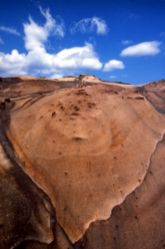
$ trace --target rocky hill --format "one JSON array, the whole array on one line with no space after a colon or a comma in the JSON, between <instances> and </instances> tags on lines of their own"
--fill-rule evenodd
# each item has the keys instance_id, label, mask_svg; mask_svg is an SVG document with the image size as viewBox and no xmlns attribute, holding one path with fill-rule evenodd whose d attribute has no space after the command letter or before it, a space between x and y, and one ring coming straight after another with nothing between
<instances>
[{"instance_id":1,"label":"rocky hill","mask_svg":"<svg viewBox=\"0 0 165 249\"><path fill-rule=\"evenodd\" d=\"M165 115L165 81L161 81L140 85L123 84L118 82L108 82L89 75L81 75L77 77L66 77L55 80L41 79L30 77L0 78L0 106L1 124L0 131L0 249L133 249L158 249L165 248Z\"/></svg>"}]
</instances>

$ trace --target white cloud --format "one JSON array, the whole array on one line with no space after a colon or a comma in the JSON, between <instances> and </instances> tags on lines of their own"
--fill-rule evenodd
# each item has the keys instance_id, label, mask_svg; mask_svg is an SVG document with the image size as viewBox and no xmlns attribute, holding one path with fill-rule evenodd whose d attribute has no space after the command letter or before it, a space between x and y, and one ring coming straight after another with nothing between
<instances>
[{"instance_id":1,"label":"white cloud","mask_svg":"<svg viewBox=\"0 0 165 249\"><path fill-rule=\"evenodd\" d=\"M63 20L58 18L58 20L53 18L50 13L49 9L44 10L40 7L39 7L41 14L45 17L46 21L44 28L45 28L45 31L52 32L52 34L60 37L64 37L65 34L64 29L64 24Z\"/></svg>"},{"instance_id":2,"label":"white cloud","mask_svg":"<svg viewBox=\"0 0 165 249\"><path fill-rule=\"evenodd\" d=\"M125 67L124 63L122 61L113 59L114 60L111 60L106 63L105 64L103 70L104 71L106 72L111 71L118 69L124 69Z\"/></svg>"},{"instance_id":3,"label":"white cloud","mask_svg":"<svg viewBox=\"0 0 165 249\"><path fill-rule=\"evenodd\" d=\"M21 54L15 49L13 50L12 50L10 54L8 54L0 53L0 74L1 76L14 75L21 75L25 74L25 70L24 72L23 67L25 59L25 54Z\"/></svg>"},{"instance_id":4,"label":"white cloud","mask_svg":"<svg viewBox=\"0 0 165 249\"><path fill-rule=\"evenodd\" d=\"M57 74L53 74L49 77L48 78L50 79L54 79L61 78L65 75L61 74L55 73Z\"/></svg>"},{"instance_id":5,"label":"white cloud","mask_svg":"<svg viewBox=\"0 0 165 249\"><path fill-rule=\"evenodd\" d=\"M94 49L92 45L88 43L81 47L75 47L64 49L59 52L55 54L53 54L47 53L45 49L36 49L38 50L29 51L27 55L26 56L25 64L24 68L30 73L37 75L38 74L48 75L46 76L51 77L51 75L64 74L68 73L70 70L75 71L82 69L93 69L97 70L101 69L102 65L94 51Z\"/></svg>"},{"instance_id":6,"label":"white cloud","mask_svg":"<svg viewBox=\"0 0 165 249\"><path fill-rule=\"evenodd\" d=\"M14 35L19 36L20 36L20 33L15 29L11 27L1 26L0 27L0 31Z\"/></svg>"},{"instance_id":7,"label":"white cloud","mask_svg":"<svg viewBox=\"0 0 165 249\"><path fill-rule=\"evenodd\" d=\"M71 26L71 33L81 32L82 33L96 32L99 35L104 35L108 33L108 27L105 21L105 20L102 19L98 17L91 17L93 18L88 18L82 19L76 23L73 23Z\"/></svg>"},{"instance_id":8,"label":"white cloud","mask_svg":"<svg viewBox=\"0 0 165 249\"><path fill-rule=\"evenodd\" d=\"M123 50L122 49L121 56L140 56L151 55L155 55L159 53L160 51L160 42L156 41L147 41L149 42L144 42L134 45L128 47Z\"/></svg>"},{"instance_id":9,"label":"white cloud","mask_svg":"<svg viewBox=\"0 0 165 249\"><path fill-rule=\"evenodd\" d=\"M92 44L87 43L85 46L81 47L74 47L69 49L65 49L56 54L53 59L54 65L58 68L65 68L69 69L69 68L73 69L84 68L95 69L97 70L102 68L102 64L97 57L96 53L94 51Z\"/></svg>"},{"instance_id":10,"label":"white cloud","mask_svg":"<svg viewBox=\"0 0 165 249\"><path fill-rule=\"evenodd\" d=\"M102 68L102 64L98 58L96 54L92 45L90 44L86 44L81 47L75 47L61 50L61 51L55 54L51 54L47 53L45 49L40 48L35 50L31 50L25 54L21 54L16 50L14 50L9 54L0 53L0 74L4 76L9 75L20 75L25 74L40 75L44 75L48 77L53 77L53 75L63 75L70 72L70 71L75 72L81 69L89 69L98 70Z\"/></svg>"},{"instance_id":11,"label":"white cloud","mask_svg":"<svg viewBox=\"0 0 165 249\"><path fill-rule=\"evenodd\" d=\"M37 48L44 48L44 44L47 40L50 35L55 35L61 37L65 36L64 35L64 27L63 23L57 23L57 22L51 15L48 8L45 12L44 10L40 8L41 13L45 18L46 22L45 22L44 26L41 26L36 23L30 16L29 21L29 22L24 24L25 42L25 46L27 50L34 50Z\"/></svg>"},{"instance_id":12,"label":"white cloud","mask_svg":"<svg viewBox=\"0 0 165 249\"><path fill-rule=\"evenodd\" d=\"M53 19L48 10L45 11L41 10L41 12L45 18L45 23L43 26L39 25L31 18L29 20L24 26L24 31L25 35L24 39L25 43L26 53L20 53L15 48L10 54L0 53L0 74L3 76L10 76L26 74L50 77L68 74L72 71L73 73L83 69L91 69L98 70L102 68L102 64L99 59L96 53L92 44L86 42L85 46L68 48L62 50L55 54L47 52L45 45L50 35L54 34L57 36L63 37L64 33L63 27L61 26Z\"/></svg>"}]
</instances>

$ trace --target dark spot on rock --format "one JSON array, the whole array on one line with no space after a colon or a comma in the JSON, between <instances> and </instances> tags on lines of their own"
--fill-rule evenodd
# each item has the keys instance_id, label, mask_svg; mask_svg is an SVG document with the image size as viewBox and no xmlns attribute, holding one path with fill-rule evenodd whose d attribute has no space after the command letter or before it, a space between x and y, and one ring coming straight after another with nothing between
<instances>
[{"instance_id":1,"label":"dark spot on rock","mask_svg":"<svg viewBox=\"0 0 165 249\"><path fill-rule=\"evenodd\" d=\"M56 112L53 112L52 115L52 117L56 116Z\"/></svg>"},{"instance_id":2,"label":"dark spot on rock","mask_svg":"<svg viewBox=\"0 0 165 249\"><path fill-rule=\"evenodd\" d=\"M76 106L74 106L74 110L77 111L79 111L79 108Z\"/></svg>"},{"instance_id":3,"label":"dark spot on rock","mask_svg":"<svg viewBox=\"0 0 165 249\"><path fill-rule=\"evenodd\" d=\"M116 160L117 158L118 157L114 156L113 159Z\"/></svg>"},{"instance_id":4,"label":"dark spot on rock","mask_svg":"<svg viewBox=\"0 0 165 249\"><path fill-rule=\"evenodd\" d=\"M1 102L0 105L0 109L5 109L6 105L5 106L5 102Z\"/></svg>"},{"instance_id":5,"label":"dark spot on rock","mask_svg":"<svg viewBox=\"0 0 165 249\"><path fill-rule=\"evenodd\" d=\"M74 93L77 95L80 95L89 96L89 95L84 89L80 89Z\"/></svg>"},{"instance_id":6,"label":"dark spot on rock","mask_svg":"<svg viewBox=\"0 0 165 249\"><path fill-rule=\"evenodd\" d=\"M91 108L95 106L97 104L93 103L89 103L87 104L89 108Z\"/></svg>"},{"instance_id":7,"label":"dark spot on rock","mask_svg":"<svg viewBox=\"0 0 165 249\"><path fill-rule=\"evenodd\" d=\"M138 182L141 182L141 179L138 179Z\"/></svg>"},{"instance_id":8,"label":"dark spot on rock","mask_svg":"<svg viewBox=\"0 0 165 249\"><path fill-rule=\"evenodd\" d=\"M5 101L5 102L10 103L11 102L10 98L6 98Z\"/></svg>"},{"instance_id":9,"label":"dark spot on rock","mask_svg":"<svg viewBox=\"0 0 165 249\"><path fill-rule=\"evenodd\" d=\"M63 119L59 119L59 122L63 121L61 120Z\"/></svg>"},{"instance_id":10,"label":"dark spot on rock","mask_svg":"<svg viewBox=\"0 0 165 249\"><path fill-rule=\"evenodd\" d=\"M79 113L75 112L74 112L70 114L74 116L79 116Z\"/></svg>"},{"instance_id":11,"label":"dark spot on rock","mask_svg":"<svg viewBox=\"0 0 165 249\"><path fill-rule=\"evenodd\" d=\"M137 220L138 220L138 217L136 216L133 217Z\"/></svg>"},{"instance_id":12,"label":"dark spot on rock","mask_svg":"<svg viewBox=\"0 0 165 249\"><path fill-rule=\"evenodd\" d=\"M67 207L64 207L64 211L66 212L67 211Z\"/></svg>"},{"instance_id":13,"label":"dark spot on rock","mask_svg":"<svg viewBox=\"0 0 165 249\"><path fill-rule=\"evenodd\" d=\"M57 107L61 107L62 105L60 101L57 105Z\"/></svg>"},{"instance_id":14,"label":"dark spot on rock","mask_svg":"<svg viewBox=\"0 0 165 249\"><path fill-rule=\"evenodd\" d=\"M73 137L73 140L77 141L81 141L83 139L80 137Z\"/></svg>"},{"instance_id":15,"label":"dark spot on rock","mask_svg":"<svg viewBox=\"0 0 165 249\"><path fill-rule=\"evenodd\" d=\"M61 105L60 108L62 110L66 109L64 107L64 106Z\"/></svg>"},{"instance_id":16,"label":"dark spot on rock","mask_svg":"<svg viewBox=\"0 0 165 249\"><path fill-rule=\"evenodd\" d=\"M90 103L88 103L88 107L91 108L92 108L92 104Z\"/></svg>"},{"instance_id":17,"label":"dark spot on rock","mask_svg":"<svg viewBox=\"0 0 165 249\"><path fill-rule=\"evenodd\" d=\"M64 175L67 176L68 174L68 172L64 172Z\"/></svg>"},{"instance_id":18,"label":"dark spot on rock","mask_svg":"<svg viewBox=\"0 0 165 249\"><path fill-rule=\"evenodd\" d=\"M115 225L115 228L118 229L119 229L119 225Z\"/></svg>"},{"instance_id":19,"label":"dark spot on rock","mask_svg":"<svg viewBox=\"0 0 165 249\"><path fill-rule=\"evenodd\" d=\"M139 97L135 97L135 99L142 100L144 100L144 97L138 96Z\"/></svg>"}]
</instances>

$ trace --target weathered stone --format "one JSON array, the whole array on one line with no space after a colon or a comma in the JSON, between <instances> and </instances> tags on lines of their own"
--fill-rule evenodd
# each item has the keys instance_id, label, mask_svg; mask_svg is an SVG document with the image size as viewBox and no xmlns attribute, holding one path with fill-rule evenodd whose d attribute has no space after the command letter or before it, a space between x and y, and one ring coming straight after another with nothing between
<instances>
[{"instance_id":1,"label":"weathered stone","mask_svg":"<svg viewBox=\"0 0 165 249\"><path fill-rule=\"evenodd\" d=\"M2 216L2 222L5 226L5 235L0 233L0 248L5 249L12 248L18 244L19 249L69 249L73 248L96 249L133 249L158 249L164 246L164 236L165 218L164 209L165 199L163 192L165 185L164 178L165 149L163 137L165 130L165 101L164 82L142 86L137 86L114 83L103 82L97 78L83 75L79 84L79 78L62 79L55 81L28 79L26 81L22 78L14 84L7 83L6 88L1 90L1 97L5 107L1 109L1 149L0 154L1 160L0 175L1 179L0 196L0 212L6 214ZM22 202L21 214L17 217L18 209ZM10 187L6 187L9 181Z\"/></svg>"}]
</instances>

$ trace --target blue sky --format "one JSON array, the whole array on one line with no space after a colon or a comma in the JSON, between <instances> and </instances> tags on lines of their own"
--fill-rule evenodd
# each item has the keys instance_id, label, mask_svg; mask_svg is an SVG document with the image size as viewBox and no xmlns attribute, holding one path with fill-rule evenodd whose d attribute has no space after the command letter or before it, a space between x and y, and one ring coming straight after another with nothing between
<instances>
[{"instance_id":1,"label":"blue sky","mask_svg":"<svg viewBox=\"0 0 165 249\"><path fill-rule=\"evenodd\" d=\"M32 0L0 0L0 76L28 75L43 76L52 78L65 75L94 74L101 78L114 81L121 81L131 83L142 83L165 78L165 0L122 0L99 0L79 0L40 0L36 1Z\"/></svg>"}]
</instances>

